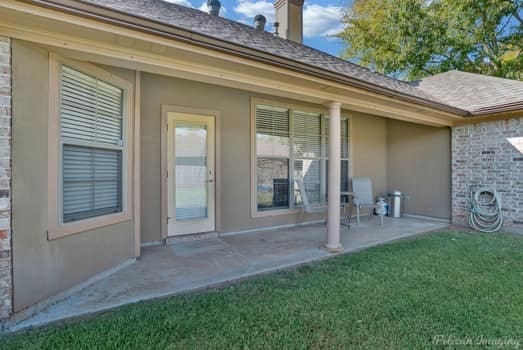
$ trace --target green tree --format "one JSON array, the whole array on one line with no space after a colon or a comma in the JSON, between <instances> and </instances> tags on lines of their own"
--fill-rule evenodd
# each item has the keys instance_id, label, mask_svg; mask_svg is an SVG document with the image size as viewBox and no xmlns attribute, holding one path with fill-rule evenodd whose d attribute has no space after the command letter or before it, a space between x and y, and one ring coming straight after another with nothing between
<instances>
[{"instance_id":1,"label":"green tree","mask_svg":"<svg viewBox=\"0 0 523 350\"><path fill-rule=\"evenodd\" d=\"M346 29L338 35L346 44L344 57L384 73L414 79L447 71L453 69L502 77L523 80L523 0L354 0L353 4L344 17Z\"/></svg>"}]
</instances>

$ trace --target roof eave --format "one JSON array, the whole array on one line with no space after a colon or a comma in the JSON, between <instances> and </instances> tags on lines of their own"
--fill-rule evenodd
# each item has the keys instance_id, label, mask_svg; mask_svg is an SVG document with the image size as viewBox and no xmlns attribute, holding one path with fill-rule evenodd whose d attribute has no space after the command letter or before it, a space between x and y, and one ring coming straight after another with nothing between
<instances>
[{"instance_id":1,"label":"roof eave","mask_svg":"<svg viewBox=\"0 0 523 350\"><path fill-rule=\"evenodd\" d=\"M154 35L190 43L198 46L216 50L289 69L293 71L308 74L334 82L340 83L420 105L464 117L472 115L468 111L442 103L402 93L359 79L337 74L330 71L272 54L241 45L228 42L185 29L120 11L91 4L68 0L18 0L20 1L75 15L100 21Z\"/></svg>"},{"instance_id":2,"label":"roof eave","mask_svg":"<svg viewBox=\"0 0 523 350\"><path fill-rule=\"evenodd\" d=\"M510 103L489 107L485 107L472 111L471 112L471 116L482 116L501 113L515 112L519 111L523 111L523 101L519 101L519 102Z\"/></svg>"}]
</instances>

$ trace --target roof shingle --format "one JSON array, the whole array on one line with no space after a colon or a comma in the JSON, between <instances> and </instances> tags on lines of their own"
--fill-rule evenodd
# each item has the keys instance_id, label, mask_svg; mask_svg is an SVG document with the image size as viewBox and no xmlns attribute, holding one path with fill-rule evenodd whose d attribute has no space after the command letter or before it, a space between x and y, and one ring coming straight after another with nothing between
<instances>
[{"instance_id":1,"label":"roof shingle","mask_svg":"<svg viewBox=\"0 0 523 350\"><path fill-rule=\"evenodd\" d=\"M518 105L523 109L523 82L512 80L464 72L454 70L432 76L412 83L411 84L419 89L428 93L437 98L448 105L468 111L473 114L487 113L495 107L499 109L504 107L512 109Z\"/></svg>"},{"instance_id":2,"label":"roof shingle","mask_svg":"<svg viewBox=\"0 0 523 350\"><path fill-rule=\"evenodd\" d=\"M253 27L221 17L210 15L202 11L161 0L77 0L85 3L164 24L169 26L244 47L323 70L405 95L475 114L491 112L500 108L523 109L523 82L515 81L456 71L447 72L410 83L389 77L307 46L275 36L271 33L257 30Z\"/></svg>"},{"instance_id":3,"label":"roof shingle","mask_svg":"<svg viewBox=\"0 0 523 350\"><path fill-rule=\"evenodd\" d=\"M438 102L434 97L427 93L417 89L406 82L395 79L379 73L373 72L366 68L301 44L275 36L271 33L258 31L253 27L221 17L213 16L199 10L171 3L161 0L79 0L82 2L119 11L125 13L217 39L246 47L325 70L411 96L431 101Z\"/></svg>"}]
</instances>

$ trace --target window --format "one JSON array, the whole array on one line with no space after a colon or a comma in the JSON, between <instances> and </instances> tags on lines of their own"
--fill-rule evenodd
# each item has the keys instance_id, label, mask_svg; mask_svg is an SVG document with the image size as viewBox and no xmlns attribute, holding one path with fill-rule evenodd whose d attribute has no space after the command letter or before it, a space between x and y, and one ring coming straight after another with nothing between
<instances>
[{"instance_id":1,"label":"window","mask_svg":"<svg viewBox=\"0 0 523 350\"><path fill-rule=\"evenodd\" d=\"M340 188L341 192L349 192L349 171L350 167L349 148L349 124L347 119L341 119L341 126L340 145L341 149L340 153L341 163L341 174L340 176L341 186ZM326 154L326 176L328 179L328 143L329 139L328 134L328 122L325 122L324 134ZM326 192L328 193L328 183Z\"/></svg>"},{"instance_id":2,"label":"window","mask_svg":"<svg viewBox=\"0 0 523 350\"><path fill-rule=\"evenodd\" d=\"M259 104L255 106L256 178L256 208L258 212L293 208L302 204L301 196L294 180L299 179L303 182L304 188L310 202L318 204L325 203L327 190L328 144L328 119L320 113L305 112L298 109L285 108ZM341 187L342 191L348 191L349 171L350 162L349 155L349 124L347 119L343 119L341 123L341 164L342 172Z\"/></svg>"},{"instance_id":3,"label":"window","mask_svg":"<svg viewBox=\"0 0 523 350\"><path fill-rule=\"evenodd\" d=\"M321 163L322 159L321 130L321 115L316 113L309 113L294 111L292 112L293 140L294 170L294 179L298 179L302 180L304 189L311 204L320 203L322 199L321 192ZM294 204L301 204L301 199L299 193L299 189L294 185Z\"/></svg>"},{"instance_id":4,"label":"window","mask_svg":"<svg viewBox=\"0 0 523 350\"><path fill-rule=\"evenodd\" d=\"M62 64L60 82L60 140L62 159L62 222L65 223L109 214L121 212L123 204L123 192L122 164L124 145L123 127L124 123L123 104L123 90L117 87Z\"/></svg>"},{"instance_id":5,"label":"window","mask_svg":"<svg viewBox=\"0 0 523 350\"><path fill-rule=\"evenodd\" d=\"M279 108L267 106L256 106L256 124L257 188L257 204L258 210L282 209L289 208L289 178L290 144L289 113L288 109Z\"/></svg>"},{"instance_id":6,"label":"window","mask_svg":"<svg viewBox=\"0 0 523 350\"><path fill-rule=\"evenodd\" d=\"M134 104L133 83L92 64L65 59L50 52L49 59L49 88L48 141L48 224L47 235L49 240L131 220L133 192L132 175L133 165L132 161L133 137L133 108Z\"/></svg>"}]
</instances>

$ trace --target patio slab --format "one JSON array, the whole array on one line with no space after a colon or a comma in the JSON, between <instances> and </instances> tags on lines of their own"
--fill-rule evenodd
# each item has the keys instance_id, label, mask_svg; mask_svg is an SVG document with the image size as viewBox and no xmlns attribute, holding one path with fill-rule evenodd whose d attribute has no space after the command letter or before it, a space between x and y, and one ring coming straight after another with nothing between
<instances>
[{"instance_id":1,"label":"patio slab","mask_svg":"<svg viewBox=\"0 0 523 350\"><path fill-rule=\"evenodd\" d=\"M312 225L278 229L257 231L201 240L178 241L170 245L144 248L141 257L138 261L115 273L92 284L30 318L11 327L10 331L16 331L74 317L82 316L114 308L122 305L211 287L252 276L328 258L337 255L328 253L323 247L326 234L325 225ZM447 222L407 217L399 219L386 218L383 226L379 226L379 219L375 217L370 219L363 218L360 225L354 225L349 231L342 225L342 240L344 248L343 254L415 235L448 227Z\"/></svg>"}]
</instances>

